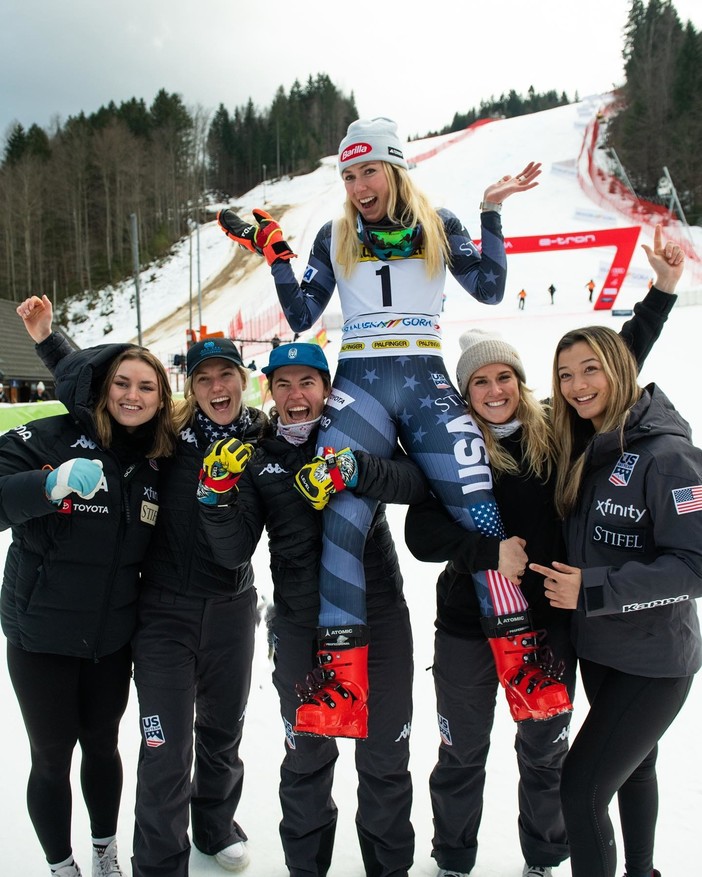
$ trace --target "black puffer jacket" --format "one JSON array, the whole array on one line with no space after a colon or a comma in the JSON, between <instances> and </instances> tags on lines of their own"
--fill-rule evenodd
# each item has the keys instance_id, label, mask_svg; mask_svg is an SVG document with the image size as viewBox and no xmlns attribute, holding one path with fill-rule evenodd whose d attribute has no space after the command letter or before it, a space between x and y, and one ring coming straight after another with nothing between
<instances>
[{"instance_id":1,"label":"black puffer jacket","mask_svg":"<svg viewBox=\"0 0 702 877\"><path fill-rule=\"evenodd\" d=\"M265 526L268 531L275 607L278 613L299 624L316 626L319 609L319 568L322 540L322 512L314 510L293 487L294 474L315 455L315 443L313 439L297 447L269 433L245 469L230 505L216 507L200 506L213 554L218 562L233 569L250 558ZM376 608L393 602L402 591L402 580L397 556L383 505L376 511L366 543L364 558L369 615ZM358 451L359 482L355 492L379 500L407 503L426 496L426 482L417 468L408 460L383 461Z\"/></svg>"},{"instance_id":2,"label":"black puffer jacket","mask_svg":"<svg viewBox=\"0 0 702 877\"><path fill-rule=\"evenodd\" d=\"M252 566L248 561L237 570L225 569L212 560L212 554L203 531L196 498L196 491L203 455L210 442L195 422L180 432L174 456L162 462L159 515L150 549L142 568L142 578L146 586L163 588L182 595L202 597L230 596L253 586L254 579ZM58 373L73 351L63 335L55 332L35 347L38 354L50 371ZM249 407L250 427L242 438L249 443L256 443L268 419L262 411Z\"/></svg>"},{"instance_id":3,"label":"black puffer jacket","mask_svg":"<svg viewBox=\"0 0 702 877\"><path fill-rule=\"evenodd\" d=\"M208 543L200 516L196 493L202 461L209 442L195 422L180 432L174 457L165 461L161 487L159 519L150 550L141 570L145 586L159 587L184 595L201 597L230 596L253 586L254 578L252 566L248 560L236 569L227 569L216 562ZM241 440L255 444L268 417L258 409L248 408L252 424Z\"/></svg>"},{"instance_id":4,"label":"black puffer jacket","mask_svg":"<svg viewBox=\"0 0 702 877\"><path fill-rule=\"evenodd\" d=\"M2 628L11 644L30 651L94 658L113 653L129 641L135 627L139 567L147 551L158 506L159 463L144 458L154 439L150 424L130 435L114 426L113 451L99 448L91 413L96 391L113 359L130 345L106 345L77 353L57 368L57 393L71 413L35 421L15 428L0 438L0 529L11 527L13 538L7 555L1 599ZM93 498L87 501L71 493L58 508L45 497L47 470L75 457L102 460L105 479Z\"/></svg>"}]
</instances>

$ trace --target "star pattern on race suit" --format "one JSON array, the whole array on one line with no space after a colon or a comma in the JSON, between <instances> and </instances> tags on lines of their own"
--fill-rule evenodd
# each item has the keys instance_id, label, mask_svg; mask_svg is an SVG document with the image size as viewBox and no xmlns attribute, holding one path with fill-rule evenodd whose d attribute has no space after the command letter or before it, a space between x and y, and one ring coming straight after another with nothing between
<instances>
[{"instance_id":1,"label":"star pattern on race suit","mask_svg":"<svg viewBox=\"0 0 702 877\"><path fill-rule=\"evenodd\" d=\"M446 425L452 418L448 413L444 412L443 413L436 415L437 424L441 424Z\"/></svg>"},{"instance_id":2,"label":"star pattern on race suit","mask_svg":"<svg viewBox=\"0 0 702 877\"><path fill-rule=\"evenodd\" d=\"M372 385L375 381L380 380L375 369L368 371L367 369L364 376L363 375L363 380L368 382Z\"/></svg>"},{"instance_id":3,"label":"star pattern on race suit","mask_svg":"<svg viewBox=\"0 0 702 877\"><path fill-rule=\"evenodd\" d=\"M405 376L405 381L404 388L408 388L414 390L419 383L416 379L414 375L410 376Z\"/></svg>"},{"instance_id":4,"label":"star pattern on race suit","mask_svg":"<svg viewBox=\"0 0 702 877\"><path fill-rule=\"evenodd\" d=\"M420 427L417 431L413 433L413 438L416 443L420 444L423 442L423 438L428 434Z\"/></svg>"},{"instance_id":5,"label":"star pattern on race suit","mask_svg":"<svg viewBox=\"0 0 702 877\"><path fill-rule=\"evenodd\" d=\"M485 273L484 277L486 282L495 284L494 283L496 282L498 275L496 275L492 270L490 271Z\"/></svg>"},{"instance_id":6,"label":"star pattern on race suit","mask_svg":"<svg viewBox=\"0 0 702 877\"><path fill-rule=\"evenodd\" d=\"M469 512L478 530L483 535L497 537L504 540L505 535L498 508L496 502L482 502L469 507Z\"/></svg>"},{"instance_id":7,"label":"star pattern on race suit","mask_svg":"<svg viewBox=\"0 0 702 877\"><path fill-rule=\"evenodd\" d=\"M408 412L406 407L402 412L398 414L398 419L404 426L409 426L411 420L413 415Z\"/></svg>"},{"instance_id":8,"label":"star pattern on race suit","mask_svg":"<svg viewBox=\"0 0 702 877\"><path fill-rule=\"evenodd\" d=\"M431 396L426 396L419 399L420 404L420 408L431 408L434 402Z\"/></svg>"}]
</instances>

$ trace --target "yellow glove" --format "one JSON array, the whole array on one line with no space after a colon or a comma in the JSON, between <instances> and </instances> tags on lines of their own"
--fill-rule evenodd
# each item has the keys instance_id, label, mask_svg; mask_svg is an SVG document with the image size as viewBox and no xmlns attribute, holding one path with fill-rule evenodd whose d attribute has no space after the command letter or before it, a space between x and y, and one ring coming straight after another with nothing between
<instances>
[{"instance_id":1,"label":"yellow glove","mask_svg":"<svg viewBox=\"0 0 702 877\"><path fill-rule=\"evenodd\" d=\"M197 494L198 500L206 504L213 505L217 503L218 496L229 492L234 489L244 469L254 450L252 444L244 443L235 437L214 442L208 449L203 460Z\"/></svg>"},{"instance_id":2,"label":"yellow glove","mask_svg":"<svg viewBox=\"0 0 702 877\"><path fill-rule=\"evenodd\" d=\"M354 488L358 481L358 468L356 459L348 447L336 453L332 448L324 448L324 455L314 457L312 461L301 468L295 476L295 487L316 510L323 510L327 504L331 495L348 487Z\"/></svg>"}]
</instances>

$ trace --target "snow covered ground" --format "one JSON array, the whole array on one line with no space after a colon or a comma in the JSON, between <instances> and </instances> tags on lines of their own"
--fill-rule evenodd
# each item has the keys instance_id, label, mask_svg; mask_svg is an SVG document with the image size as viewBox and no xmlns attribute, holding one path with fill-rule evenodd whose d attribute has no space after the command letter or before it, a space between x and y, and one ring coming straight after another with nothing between
<instances>
[{"instance_id":1,"label":"snow covered ground","mask_svg":"<svg viewBox=\"0 0 702 877\"><path fill-rule=\"evenodd\" d=\"M490 125L418 165L413 174L435 203L452 209L476 235L478 231L478 207L485 185L505 173L515 174L531 159L544 162L541 186L506 202L502 217L506 235L550 234L631 225L630 220L589 202L578 185L575 168L585 125L599 104L595 97L581 104ZM613 254L605 249L509 257L510 280L504 303L495 309L477 305L450 280L443 319L446 359L452 372L457 358L459 334L470 324L499 331L521 351L531 385L543 396L549 393L551 357L557 339L571 327L596 322L618 327L624 319L591 309L585 284L591 277L602 282ZM287 874L278 837L278 767L284 740L263 634L260 630L243 749L246 771L244 796L237 817L248 834L252 862L246 874L282 877ZM427 781L439 744L431 676L435 583L440 567L415 561L403 545L404 507L389 512L404 575L415 635L415 716L412 729L412 767L415 789L413 821L417 837L414 877L429 877L437 871L430 856L432 827ZM661 798L656 863L664 877L694 873L702 859L699 823L702 810L702 783L698 739L702 718L702 691L698 680L682 713L662 742L659 763ZM4 793L0 798L0 874L45 875L46 868L25 809L25 786L29 760L28 744L3 661L0 670L0 697L4 707L0 741ZM516 764L513 748L514 727L500 694L489 765L476 877L519 877L522 863L517 837ZM340 211L343 194L333 159L305 178L265 184L239 200L237 207L244 213L263 203L278 216L297 254L300 273L317 228ZM243 253L230 265L234 246L211 223L200 230L201 270L203 297L202 322L212 330L224 329L243 302L275 300L267 268ZM699 368L687 366L699 342L702 307L677 306L642 372L642 381L657 381L692 424L697 443L702 443L702 407L699 400ZM189 309L189 248L186 240L168 265L145 272L142 284L142 326L145 342L164 358L183 349ZM331 877L359 877L364 873L354 828L355 796L354 743L342 740L334 790L341 813ZM124 295L114 294L113 313L92 318L71 330L80 345L135 338L136 320L129 287ZM133 697L122 728L125 785L119 841L125 867L131 845L134 779L139 740L136 701ZM638 249L616 306L629 307L644 294L649 273L644 253ZM89 828L79 789L76 758L73 844L78 862L89 863ZM272 595L265 545L254 558L259 595ZM193 851L191 866L192 877L225 873L211 860ZM339 343L339 331L330 327L327 354L333 363ZM587 710L583 695L576 698L573 727L577 728ZM216 277L234 271L239 280L222 289ZM426 151L436 141L410 144L409 156ZM517 309L517 292L524 286L528 295L524 312ZM0 559L8 549L9 533L0 533ZM336 298L326 316L329 327L335 326ZM686 272L679 290L692 288L694 279ZM559 877L570 874L567 862L553 872ZM552 305L546 288L552 283L558 288ZM652 240L649 231L642 231L639 243ZM693 230L701 252L700 229ZM114 330L102 333L108 321Z\"/></svg>"}]
</instances>

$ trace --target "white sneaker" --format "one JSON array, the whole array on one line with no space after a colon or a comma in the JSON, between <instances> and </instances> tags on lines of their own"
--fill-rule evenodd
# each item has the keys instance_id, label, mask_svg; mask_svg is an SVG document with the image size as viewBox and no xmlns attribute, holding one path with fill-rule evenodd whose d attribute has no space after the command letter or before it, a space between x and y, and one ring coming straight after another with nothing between
<instances>
[{"instance_id":1,"label":"white sneaker","mask_svg":"<svg viewBox=\"0 0 702 877\"><path fill-rule=\"evenodd\" d=\"M250 859L242 840L228 846L216 854L214 858L220 866L226 870L233 872L237 872L243 870L249 865Z\"/></svg>"},{"instance_id":2,"label":"white sneaker","mask_svg":"<svg viewBox=\"0 0 702 877\"><path fill-rule=\"evenodd\" d=\"M552 868L549 866L538 866L525 864L522 873L522 877L553 877L552 872Z\"/></svg>"},{"instance_id":3,"label":"white sneaker","mask_svg":"<svg viewBox=\"0 0 702 877\"><path fill-rule=\"evenodd\" d=\"M57 870L51 870L51 877L82 877L79 866L74 862Z\"/></svg>"},{"instance_id":4,"label":"white sneaker","mask_svg":"<svg viewBox=\"0 0 702 877\"><path fill-rule=\"evenodd\" d=\"M92 877L125 877L117 861L117 844L114 838L105 848L93 846L92 861Z\"/></svg>"}]
</instances>

